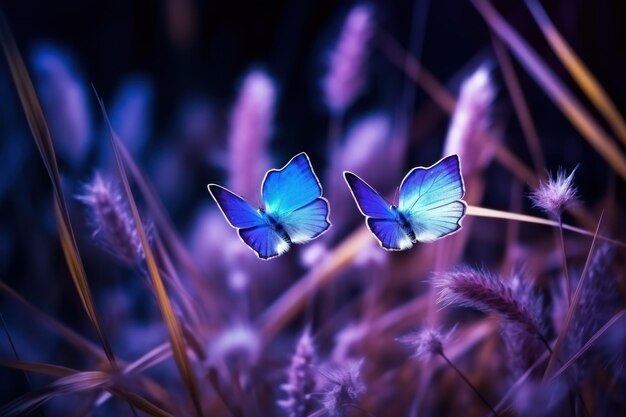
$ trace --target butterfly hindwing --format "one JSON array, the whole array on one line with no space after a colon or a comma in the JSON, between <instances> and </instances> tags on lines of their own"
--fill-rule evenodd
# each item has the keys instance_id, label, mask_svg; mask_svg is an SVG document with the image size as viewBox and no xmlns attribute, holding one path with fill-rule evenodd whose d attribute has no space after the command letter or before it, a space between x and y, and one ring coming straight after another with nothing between
<instances>
[{"instance_id":1,"label":"butterfly hindwing","mask_svg":"<svg viewBox=\"0 0 626 417\"><path fill-rule=\"evenodd\" d=\"M254 250L259 258L267 260L280 255L284 253L288 250L290 245L277 233L268 225L266 224L259 226L238 230L238 233L241 238L248 246Z\"/></svg>"},{"instance_id":2,"label":"butterfly hindwing","mask_svg":"<svg viewBox=\"0 0 626 417\"><path fill-rule=\"evenodd\" d=\"M427 168L418 167L411 170L405 177L400 188L399 203L398 210L403 213L410 223L417 241L432 241L457 231L461 228L460 222L465 213L466 204L460 200L464 194L464 186L461 174L458 155L452 155Z\"/></svg>"},{"instance_id":3,"label":"butterfly hindwing","mask_svg":"<svg viewBox=\"0 0 626 417\"><path fill-rule=\"evenodd\" d=\"M268 214L275 214L279 216L283 216L312 202L317 198L321 197L322 193L322 188L317 178L314 173L308 157L305 153L300 153L292 158L283 168L269 170L264 179L262 189L263 198L265 209Z\"/></svg>"},{"instance_id":4,"label":"butterfly hindwing","mask_svg":"<svg viewBox=\"0 0 626 417\"><path fill-rule=\"evenodd\" d=\"M319 236L329 228L330 224L328 219L329 213L329 206L327 201L323 198L317 198L310 203L300 208L295 210L288 214L279 218L279 222L290 237L291 242L296 243L304 243Z\"/></svg>"},{"instance_id":5,"label":"butterfly hindwing","mask_svg":"<svg viewBox=\"0 0 626 417\"><path fill-rule=\"evenodd\" d=\"M396 220L392 220L371 218L367 218L366 222L370 230L376 237L379 241L382 247L388 250L402 250L411 248L413 244L410 237L406 233L401 226Z\"/></svg>"}]
</instances>

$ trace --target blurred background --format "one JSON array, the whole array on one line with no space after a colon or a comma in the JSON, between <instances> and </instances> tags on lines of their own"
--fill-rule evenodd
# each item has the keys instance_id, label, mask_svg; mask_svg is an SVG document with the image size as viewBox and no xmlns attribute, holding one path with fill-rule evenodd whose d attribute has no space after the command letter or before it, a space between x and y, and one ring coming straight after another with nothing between
<instances>
[{"instance_id":1,"label":"blurred background","mask_svg":"<svg viewBox=\"0 0 626 417\"><path fill-rule=\"evenodd\" d=\"M0 6L30 72L54 140L72 220L95 298L116 353L131 360L167 338L160 316L138 268L116 261L115 247L103 250L93 237L98 228L87 207L78 200L97 171L118 184L109 138L93 89L103 98L115 131L153 185L191 257L210 285L204 291L230 294L213 311L201 340L222 331L218 318L230 323L253 321L264 308L364 221L346 192L341 170L353 169L382 193L391 194L410 167L431 165L443 156L452 115L403 69L407 51L453 97L459 97L462 83L481 68L489 74L488 112L476 122L538 177L559 167L576 171L575 183L590 219L610 204L615 234L622 233L626 186L517 61L511 59L540 140L544 166L536 166L503 77L490 28L469 0L400 0L367 2L309 0L207 2L194 0L130 1L2 1ZM50 182L27 125L5 59L0 72L0 280L44 312L92 340L93 334L68 275L58 239L51 197ZM308 153L330 201L334 227L323 240L293 249L283 259L260 265L216 211L205 184L222 183L256 204L262 175L269 168L280 167L301 150ZM626 2L619 0L548 0L540 2L556 27L609 94L618 109L626 109ZM21 357L83 369L90 363L5 292L0 295L0 310ZM541 215L527 198L530 183L516 178L507 164L489 154L480 164L481 193L474 205ZM597 120L601 118L552 51L523 0L491 2ZM275 343L285 352L291 352L294 338L312 315L321 325L320 350L331 350L335 333L353 320L341 305L361 296L362 282L347 280L332 292L331 313L317 308L297 319ZM466 239L478 245L464 244L457 261L501 267L506 252L506 223L491 223ZM21 372L0 369L0 405L30 389ZM356 263L354 275L363 276L359 266L389 262L410 265L407 254L388 257L374 245ZM521 229L522 246L551 240L551 230ZM424 274L428 266L398 273L405 266L379 273L383 276ZM59 401L49 408L51 415L61 415L72 402ZM342 69L336 51L343 51L357 68ZM226 305L232 300L246 305L247 313L233 314ZM14 355L3 334L0 344L1 357ZM350 12L360 5L366 13L348 25ZM266 364L272 378L281 379L282 367ZM573 244L573 257L585 260L583 246ZM289 353L264 359L286 365ZM154 376L158 379L175 371L171 363ZM335 324L324 329L322 317L337 317ZM397 293L379 307L403 300ZM569 213L564 219L574 223L582 217ZM414 294L423 291L417 281L410 285ZM367 50L359 50L359 36L364 39ZM155 220L145 209L147 224Z\"/></svg>"}]
</instances>

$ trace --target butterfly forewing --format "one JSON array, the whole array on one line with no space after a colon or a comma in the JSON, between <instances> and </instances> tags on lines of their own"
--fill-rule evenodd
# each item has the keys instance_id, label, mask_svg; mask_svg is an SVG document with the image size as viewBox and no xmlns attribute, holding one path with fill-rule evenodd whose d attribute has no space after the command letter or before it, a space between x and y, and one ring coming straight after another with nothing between
<instances>
[{"instance_id":1,"label":"butterfly forewing","mask_svg":"<svg viewBox=\"0 0 626 417\"><path fill-rule=\"evenodd\" d=\"M268 171L263 182L262 191L265 209L268 214L274 214L280 217L304 206L312 202L317 198L321 197L322 193L322 189L320 184L312 169L309 159L305 153L300 153L294 157L281 169L277 170L275 169Z\"/></svg>"},{"instance_id":2,"label":"butterfly forewing","mask_svg":"<svg viewBox=\"0 0 626 417\"><path fill-rule=\"evenodd\" d=\"M246 228L264 225L266 223L260 213L241 197L218 185L214 184L208 184L209 191L218 205L223 214L230 224L232 226L236 228Z\"/></svg>"},{"instance_id":3,"label":"butterfly forewing","mask_svg":"<svg viewBox=\"0 0 626 417\"><path fill-rule=\"evenodd\" d=\"M350 172L344 172L344 177L362 214L369 217L375 218L392 220L394 217L389 205L380 194L379 194L363 180L356 175Z\"/></svg>"},{"instance_id":4,"label":"butterfly forewing","mask_svg":"<svg viewBox=\"0 0 626 417\"><path fill-rule=\"evenodd\" d=\"M464 188L460 170L459 160L457 155L452 155L447 157L430 167L426 168L419 167L411 170L404 179L400 188L399 205L399 210L406 213L417 212L436 208L441 206L461 199L464 194Z\"/></svg>"},{"instance_id":5,"label":"butterfly forewing","mask_svg":"<svg viewBox=\"0 0 626 417\"><path fill-rule=\"evenodd\" d=\"M465 213L466 204L460 200L464 194L464 186L461 174L459 160L457 155L452 155L427 168L415 168L409 172L403 181L400 190L399 205L398 209L408 220L415 235L416 240L424 242L433 241L457 231L461 228L460 222Z\"/></svg>"}]
</instances>

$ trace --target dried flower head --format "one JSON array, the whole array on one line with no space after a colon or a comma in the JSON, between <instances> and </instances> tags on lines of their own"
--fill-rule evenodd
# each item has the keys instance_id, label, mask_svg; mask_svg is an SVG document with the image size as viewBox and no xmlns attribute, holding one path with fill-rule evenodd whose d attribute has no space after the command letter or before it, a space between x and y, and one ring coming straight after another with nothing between
<instances>
[{"instance_id":1,"label":"dried flower head","mask_svg":"<svg viewBox=\"0 0 626 417\"><path fill-rule=\"evenodd\" d=\"M454 328L445 334L441 330L430 327L424 327L419 331L408 334L396 340L407 345L414 350L412 357L424 362L429 361L432 357L443 354L443 349L445 344L448 343L454 331Z\"/></svg>"},{"instance_id":2,"label":"dried flower head","mask_svg":"<svg viewBox=\"0 0 626 417\"><path fill-rule=\"evenodd\" d=\"M278 401L278 405L286 411L289 417L304 417L309 415L309 396L315 388L314 366L316 359L316 352L312 337L308 328L307 328L299 339L287 373L288 377L288 382L280 387L288 394L286 399Z\"/></svg>"},{"instance_id":3,"label":"dried flower head","mask_svg":"<svg viewBox=\"0 0 626 417\"><path fill-rule=\"evenodd\" d=\"M366 5L357 5L348 13L338 41L334 49L329 55L328 72L323 81L323 90L326 104L332 113L341 114L348 107L361 92L366 82L365 70L368 53L368 45L374 32L372 8Z\"/></svg>"},{"instance_id":4,"label":"dried flower head","mask_svg":"<svg viewBox=\"0 0 626 417\"><path fill-rule=\"evenodd\" d=\"M86 184L82 195L76 197L77 199L87 205L90 213L90 219L93 229L93 237L97 239L105 249L127 264L134 266L142 262L144 258L143 248L134 223L128 208L119 191L111 182L104 179L98 172L90 183Z\"/></svg>"},{"instance_id":5,"label":"dried flower head","mask_svg":"<svg viewBox=\"0 0 626 417\"><path fill-rule=\"evenodd\" d=\"M342 368L326 371L325 376L329 383L323 391L321 403L326 414L331 417L340 417L344 416L346 407L353 406L359 401L366 390L364 383L361 376L361 368L364 360L360 360Z\"/></svg>"},{"instance_id":6,"label":"dried flower head","mask_svg":"<svg viewBox=\"0 0 626 417\"><path fill-rule=\"evenodd\" d=\"M541 182L537 189L530 196L534 206L538 207L550 215L559 218L563 211L566 207L576 203L577 199L577 191L573 184L573 180L576 168L567 176L565 171L561 169L558 170L556 177L549 177L547 181Z\"/></svg>"}]
</instances>

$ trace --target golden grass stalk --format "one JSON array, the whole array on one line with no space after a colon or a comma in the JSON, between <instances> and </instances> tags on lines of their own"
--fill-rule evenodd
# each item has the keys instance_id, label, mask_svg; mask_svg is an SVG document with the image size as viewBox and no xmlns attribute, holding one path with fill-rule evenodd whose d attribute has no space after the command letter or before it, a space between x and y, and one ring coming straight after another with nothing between
<instances>
[{"instance_id":1,"label":"golden grass stalk","mask_svg":"<svg viewBox=\"0 0 626 417\"><path fill-rule=\"evenodd\" d=\"M145 255L145 260L149 276L153 285L157 301L168 331L175 361L183 381L186 386L196 412L199 417L203 416L201 404L194 375L186 352L186 348L182 330L174 311L158 267L155 256L152 250L129 183L119 147L120 142L109 121L103 102L98 98L104 118L109 128L111 142L118 170L134 221Z\"/></svg>"},{"instance_id":2,"label":"golden grass stalk","mask_svg":"<svg viewBox=\"0 0 626 417\"><path fill-rule=\"evenodd\" d=\"M79 371L69 368L50 364L21 361L10 361L0 360L0 366L57 377L58 379L48 386L28 393L14 400L0 408L0 415L8 417L21 415L33 410L49 400L57 396L72 393L104 389L150 415L160 417L169 417L174 416L140 395L118 385L112 373L100 371Z\"/></svg>"},{"instance_id":3,"label":"golden grass stalk","mask_svg":"<svg viewBox=\"0 0 626 417\"><path fill-rule=\"evenodd\" d=\"M569 120L572 124L588 141L596 150L621 177L626 180L626 159L620 149L590 114L549 68L540 57L507 22L502 18L488 0L471 0L475 7L486 21L491 28L507 45L522 65Z\"/></svg>"},{"instance_id":4,"label":"golden grass stalk","mask_svg":"<svg viewBox=\"0 0 626 417\"><path fill-rule=\"evenodd\" d=\"M614 132L624 145L626 145L626 123L616 106L602 86L559 32L550 19L540 3L536 0L526 0L526 4L546 39L555 53L573 78L610 125Z\"/></svg>"},{"instance_id":5,"label":"golden grass stalk","mask_svg":"<svg viewBox=\"0 0 626 417\"><path fill-rule=\"evenodd\" d=\"M25 113L28 124L53 186L55 213L62 247L66 261L70 270L71 276L82 303L102 345L105 353L112 366L115 367L115 358L109 342L104 332L88 282L74 235L65 199L62 190L59 171L52 139L43 112L27 70L4 16L0 14L0 39L19 98Z\"/></svg>"}]
</instances>

